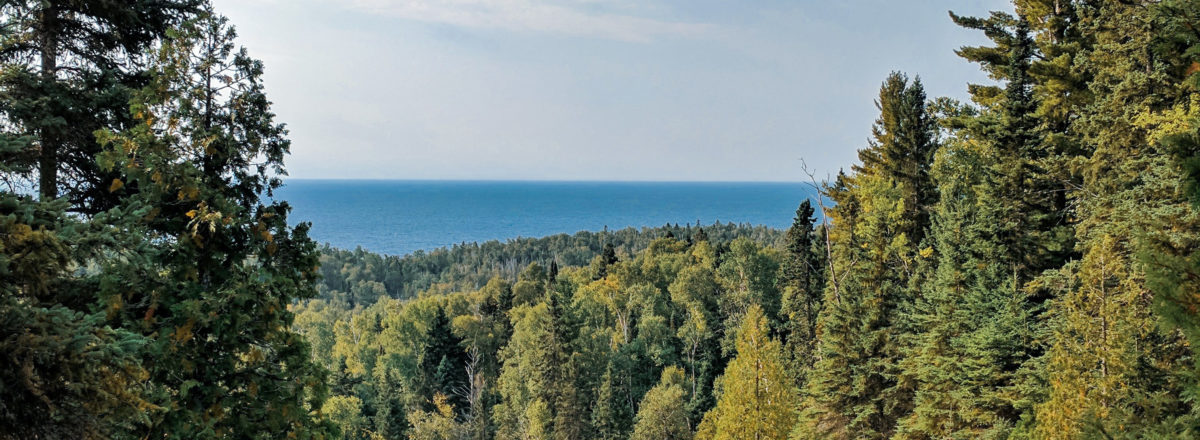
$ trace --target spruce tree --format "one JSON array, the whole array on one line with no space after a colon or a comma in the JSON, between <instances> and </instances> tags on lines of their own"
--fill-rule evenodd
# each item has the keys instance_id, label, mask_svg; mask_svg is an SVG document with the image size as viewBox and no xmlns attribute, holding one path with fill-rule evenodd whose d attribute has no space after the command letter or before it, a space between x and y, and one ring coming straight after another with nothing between
<instances>
[{"instance_id":1,"label":"spruce tree","mask_svg":"<svg viewBox=\"0 0 1200 440\"><path fill-rule=\"evenodd\" d=\"M1200 298L1193 294L1200 288L1200 244L1187 228L1178 228L1183 222L1177 220L1163 225L1160 230L1143 238L1139 259L1147 264L1147 285L1154 291L1156 310L1170 327L1178 329L1187 336L1193 353L1200 353ZM1167 60L1174 60L1178 63L1173 70L1174 76L1185 86L1185 96L1196 97L1200 88L1200 72L1192 68L1200 42L1192 29L1197 20L1196 1L1186 1L1164 2L1162 9L1162 21L1156 53ZM1163 138L1161 142L1165 152L1171 153L1175 168L1181 177L1185 195L1191 204L1188 217L1194 218L1200 210L1200 116L1191 115L1186 127ZM1193 379L1190 395L1200 395L1200 382ZM1200 420L1192 420L1191 424L1198 424Z\"/></svg>"},{"instance_id":2,"label":"spruce tree","mask_svg":"<svg viewBox=\"0 0 1200 440\"><path fill-rule=\"evenodd\" d=\"M437 411L433 404L433 397L439 394L445 398L447 404L461 411L469 409L463 391L467 386L466 370L468 362L466 351L462 348L462 339L454 334L443 307L438 307L426 335L424 342L424 351L420 357L420 372L422 376L423 389L422 394L427 399L426 411Z\"/></svg>"},{"instance_id":3,"label":"spruce tree","mask_svg":"<svg viewBox=\"0 0 1200 440\"><path fill-rule=\"evenodd\" d=\"M143 355L150 382L150 400L158 407L149 416L149 427L130 430L127 436L165 438L221 438L249 431L305 438L326 435L328 426L313 417L324 399L324 371L312 362L306 342L291 330L291 302L314 296L318 261L316 246L307 236L308 225L289 226L287 203L267 199L278 186L289 145L284 127L275 122L261 80L263 65L235 48L232 28L210 12L179 30L155 56L152 85L139 92L131 113L140 122L126 132L104 132L100 137L106 147L98 162L104 170L121 174L105 190L123 196L120 208L102 214L103 219L145 235L145 242L122 251L122 258L105 261L100 268L109 277L98 285L112 325L140 333L150 340Z\"/></svg>"},{"instance_id":4,"label":"spruce tree","mask_svg":"<svg viewBox=\"0 0 1200 440\"><path fill-rule=\"evenodd\" d=\"M598 257L599 267L597 271L596 279L601 279L606 277L609 271L609 267L618 261L618 257L616 256L615 249L611 243L605 243L601 253Z\"/></svg>"},{"instance_id":5,"label":"spruce tree","mask_svg":"<svg viewBox=\"0 0 1200 440\"><path fill-rule=\"evenodd\" d=\"M0 112L22 138L24 156L35 162L37 187L42 199L47 200L63 195L72 202L68 210L95 213L114 206L117 195L106 191L116 172L102 170L94 160L101 148L94 135L98 129L123 130L138 122L127 110L134 91L146 85L145 61L152 46L166 36L168 29L196 15L203 1L199 0L108 2L22 0L5 2L0 8L0 15L6 35L0 54L0 61L5 67L0 79Z\"/></svg>"},{"instance_id":6,"label":"spruce tree","mask_svg":"<svg viewBox=\"0 0 1200 440\"><path fill-rule=\"evenodd\" d=\"M1071 235L1062 211L1054 207L1056 178L1042 169L1049 155L1035 113L1037 106L1029 71L1035 48L1025 20L996 13L987 20L954 18L965 27L986 28L999 49L991 49L988 68L1008 82L999 98L976 87L975 101L984 107L982 114L970 108L947 108L946 123L956 134L939 158L935 173L941 199L935 211L929 250L934 271L914 312L923 331L911 349L904 369L916 383L915 410L901 427L906 438L936 438L944 436L1003 436L1023 418L1029 418L1032 401L1020 388L1037 385L1041 374L1036 365L1042 351L1036 342L1040 333L1043 295L1027 295L1025 286L1047 270L1060 267L1070 253Z\"/></svg>"},{"instance_id":7,"label":"spruce tree","mask_svg":"<svg viewBox=\"0 0 1200 440\"><path fill-rule=\"evenodd\" d=\"M512 336L502 351L503 365L497 384L501 400L495 408L493 418L497 426L496 438L505 439L536 438L576 439L581 437L587 428L583 424L585 412L580 408L570 354L570 331L564 305L555 293L533 305L524 305L514 308L510 314L514 328Z\"/></svg>"},{"instance_id":8,"label":"spruce tree","mask_svg":"<svg viewBox=\"0 0 1200 440\"><path fill-rule=\"evenodd\" d=\"M115 430L143 419L150 404L140 392L145 376L140 354L146 341L140 335L106 325L104 311L92 310L91 300L95 278L74 269L82 262L96 257L92 252L110 252L111 248L88 249L87 242L123 242L103 228L96 228L64 214L65 204L62 200L44 203L6 190L0 193L0 352L5 353L6 361L0 364L0 439L40 438L109 438ZM11 163L0 161L0 171L8 173Z\"/></svg>"},{"instance_id":9,"label":"spruce tree","mask_svg":"<svg viewBox=\"0 0 1200 440\"><path fill-rule=\"evenodd\" d=\"M1193 111L1194 103L1175 75L1174 61L1159 59L1152 49L1159 38L1161 11L1175 5L1106 3L1079 10L1079 30L1090 38L1081 51L1089 62L1079 67L1091 75L1088 85L1093 101L1079 109L1079 119L1074 125L1088 154L1080 163L1081 188L1074 194L1078 220L1075 229L1082 257L1045 281L1059 293L1049 305L1052 344L1047 356L1048 396L1037 408L1036 435L1061 438L1103 437L1120 434L1132 437L1193 435L1184 427L1159 426L1158 421L1172 420L1190 411L1191 402L1184 395L1189 378L1180 375L1181 367L1192 364L1184 348L1186 344L1177 332L1166 332L1155 314L1145 268L1135 255L1140 242L1148 236L1174 235L1176 241L1195 241L1196 217L1188 210L1186 196L1179 191L1185 178L1161 139L1178 129Z\"/></svg>"},{"instance_id":10,"label":"spruce tree","mask_svg":"<svg viewBox=\"0 0 1200 440\"><path fill-rule=\"evenodd\" d=\"M920 329L902 364L905 377L915 382L914 411L901 422L897 438L1003 437L1019 414L1013 410L1008 394L1015 371L1004 359L1022 355L1030 339L1020 339L1006 331L1023 316L1011 306L1023 304L1024 293L1013 286L1007 258L1013 257L993 238L998 223L988 208L1001 202L979 192L994 156L985 143L963 134L946 143L934 170L941 198L934 212L928 247L923 249L922 263L933 267L933 272L913 310L914 328Z\"/></svg>"},{"instance_id":11,"label":"spruce tree","mask_svg":"<svg viewBox=\"0 0 1200 440\"><path fill-rule=\"evenodd\" d=\"M595 406L592 411L591 422L597 438L603 440L613 440L625 438L633 418L633 414L626 400L622 396L626 395L614 372L611 362L606 369L598 388Z\"/></svg>"},{"instance_id":12,"label":"spruce tree","mask_svg":"<svg viewBox=\"0 0 1200 440\"><path fill-rule=\"evenodd\" d=\"M501 353L503 365L497 384L501 400L495 408L492 416L497 428L496 439L550 438L553 432L551 406L553 402L553 371L555 367L553 349L543 342L552 340L551 319L546 303L542 302L535 305L518 306L510 312L514 330L511 338Z\"/></svg>"},{"instance_id":13,"label":"spruce tree","mask_svg":"<svg viewBox=\"0 0 1200 440\"><path fill-rule=\"evenodd\" d=\"M810 200L806 199L798 208L792 225L786 232L786 252L782 269L784 288L780 317L783 322L782 341L789 374L799 387L803 384L803 376L808 371L813 359L812 353L816 343L817 319L822 309L825 270L824 243L818 243L817 233L813 229L815 212Z\"/></svg>"},{"instance_id":14,"label":"spruce tree","mask_svg":"<svg viewBox=\"0 0 1200 440\"><path fill-rule=\"evenodd\" d=\"M834 227L828 233L833 246L824 313L819 319L820 332L814 372L808 379L804 411L794 436L801 438L884 438L894 433L897 421L907 415L911 406L911 386L900 381L900 360L912 325L905 320L917 294L909 283L916 270L917 249L927 229L929 213L936 198L929 171L936 145L934 120L926 108L925 93L919 80L909 81L903 74L892 73L883 84L877 105L882 112L874 127L874 140L860 154L861 163L853 176L840 176L826 194L837 204L829 213Z\"/></svg>"}]
</instances>

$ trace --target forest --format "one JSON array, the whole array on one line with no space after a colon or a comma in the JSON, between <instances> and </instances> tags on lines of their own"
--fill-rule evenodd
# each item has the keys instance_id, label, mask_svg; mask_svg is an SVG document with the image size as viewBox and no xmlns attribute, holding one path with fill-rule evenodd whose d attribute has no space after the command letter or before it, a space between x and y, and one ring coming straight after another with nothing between
<instances>
[{"instance_id":1,"label":"forest","mask_svg":"<svg viewBox=\"0 0 1200 440\"><path fill-rule=\"evenodd\" d=\"M763 244L777 244L784 237L780 231L762 226L718 222L710 225L668 225L652 228L629 228L599 232L581 231L572 235L560 234L539 238L519 238L502 242L494 240L482 243L463 243L426 252L421 250L403 256L381 255L359 248L351 251L338 249L327 245L321 248L321 281L318 285L318 297L329 300L344 308L371 304L384 295L394 299L407 299L433 291L445 293L478 289L497 275L514 282L519 272L531 263L539 262L547 265L586 266L609 246L612 252L636 253L648 247L654 239L664 237L679 238L690 243L699 238L724 245L736 238L747 238Z\"/></svg>"},{"instance_id":2,"label":"forest","mask_svg":"<svg viewBox=\"0 0 1200 440\"><path fill-rule=\"evenodd\" d=\"M104 1L7 1L0 6L0 348L0 438L7 439L605 439L1185 439L1200 434L1200 0L1014 0L1011 11L976 17L949 14L948 20L986 36L990 44L961 47L956 54L985 71L991 82L969 86L969 100L927 96L919 75L894 72L881 81L877 120L858 149L859 162L834 176L811 179L819 194L799 205L786 232L745 225L677 225L473 244L397 257L319 246L308 236L309 224L289 222L287 203L271 197L286 175L287 127L276 121L262 81L263 64L239 46L232 26L204 0Z\"/></svg>"}]
</instances>

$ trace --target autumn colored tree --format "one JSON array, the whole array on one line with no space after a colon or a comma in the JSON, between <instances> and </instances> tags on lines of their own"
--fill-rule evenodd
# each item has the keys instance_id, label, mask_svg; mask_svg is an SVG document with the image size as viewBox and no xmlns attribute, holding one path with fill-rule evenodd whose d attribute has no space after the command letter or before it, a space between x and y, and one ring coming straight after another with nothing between
<instances>
[{"instance_id":1,"label":"autumn colored tree","mask_svg":"<svg viewBox=\"0 0 1200 440\"><path fill-rule=\"evenodd\" d=\"M743 323L737 333L737 355L730 363L720 381L721 393L714 408L706 414L697 431L696 438L717 440L734 439L780 439L786 437L795 423L795 400L796 392L792 380L787 376L779 342L770 338L766 318L760 306L754 306L747 311Z\"/></svg>"},{"instance_id":2,"label":"autumn colored tree","mask_svg":"<svg viewBox=\"0 0 1200 440\"><path fill-rule=\"evenodd\" d=\"M683 371L678 368L670 367L664 369L660 382L643 397L636 417L631 440L688 440L693 438L685 405L686 399L686 392L684 388L686 381Z\"/></svg>"}]
</instances>

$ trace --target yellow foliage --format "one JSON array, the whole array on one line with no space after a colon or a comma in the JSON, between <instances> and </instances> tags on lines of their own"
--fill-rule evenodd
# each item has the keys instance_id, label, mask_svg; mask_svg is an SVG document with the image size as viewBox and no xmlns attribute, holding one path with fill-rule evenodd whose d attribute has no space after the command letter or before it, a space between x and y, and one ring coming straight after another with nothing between
<instances>
[{"instance_id":1,"label":"yellow foliage","mask_svg":"<svg viewBox=\"0 0 1200 440\"><path fill-rule=\"evenodd\" d=\"M754 439L785 439L796 421L794 405L796 393L793 383L784 370L779 342L768 337L765 315L758 306L753 306L747 313L738 334L737 355L730 363L721 379L724 391L719 397L716 406L705 415L697 433L697 439L727 440Z\"/></svg>"},{"instance_id":2,"label":"yellow foliage","mask_svg":"<svg viewBox=\"0 0 1200 440\"><path fill-rule=\"evenodd\" d=\"M195 319L190 319L182 326L175 329L172 338L177 343L181 343L189 341L193 338L192 330L196 322Z\"/></svg>"}]
</instances>

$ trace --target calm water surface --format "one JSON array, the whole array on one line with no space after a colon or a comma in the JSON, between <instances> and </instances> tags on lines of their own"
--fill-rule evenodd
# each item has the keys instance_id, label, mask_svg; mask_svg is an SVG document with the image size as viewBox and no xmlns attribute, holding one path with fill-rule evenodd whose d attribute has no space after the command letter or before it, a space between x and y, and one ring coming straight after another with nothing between
<instances>
[{"instance_id":1,"label":"calm water surface","mask_svg":"<svg viewBox=\"0 0 1200 440\"><path fill-rule=\"evenodd\" d=\"M294 208L290 218L294 222L305 221L313 223L311 234L316 241L344 248L360 246L372 251L398 255L468 242L542 236L580 231L692 223L734 222L785 228L790 225L796 208L811 192L808 186L800 183L562 182L426 181L310 180L290 180L277 196L287 200Z\"/></svg>"}]
</instances>

